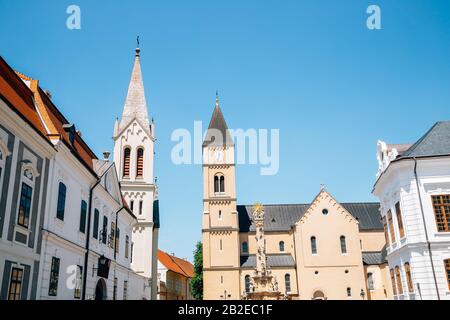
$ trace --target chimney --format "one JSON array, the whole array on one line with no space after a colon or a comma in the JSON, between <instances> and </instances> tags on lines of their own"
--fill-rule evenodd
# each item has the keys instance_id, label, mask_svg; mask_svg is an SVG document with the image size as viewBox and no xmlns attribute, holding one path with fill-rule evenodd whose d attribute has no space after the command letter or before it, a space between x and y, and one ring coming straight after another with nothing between
<instances>
[{"instance_id":1,"label":"chimney","mask_svg":"<svg viewBox=\"0 0 450 320\"><path fill-rule=\"evenodd\" d=\"M50 91L48 89L44 89L43 91L47 96L49 99L52 99L52 95Z\"/></svg>"},{"instance_id":2,"label":"chimney","mask_svg":"<svg viewBox=\"0 0 450 320\"><path fill-rule=\"evenodd\" d=\"M110 153L109 151L105 151L104 150L103 155L105 161L109 161Z\"/></svg>"}]
</instances>

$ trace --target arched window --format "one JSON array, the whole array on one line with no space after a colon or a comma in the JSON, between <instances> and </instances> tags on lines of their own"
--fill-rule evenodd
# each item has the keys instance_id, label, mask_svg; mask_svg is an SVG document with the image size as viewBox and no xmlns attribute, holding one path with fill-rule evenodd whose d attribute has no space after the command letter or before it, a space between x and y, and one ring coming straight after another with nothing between
<instances>
[{"instance_id":1,"label":"arched window","mask_svg":"<svg viewBox=\"0 0 450 320\"><path fill-rule=\"evenodd\" d=\"M137 158L136 173L136 177L138 178L142 178L143 176L144 157L144 149L142 148L138 148L137 151Z\"/></svg>"},{"instance_id":2,"label":"arched window","mask_svg":"<svg viewBox=\"0 0 450 320\"><path fill-rule=\"evenodd\" d=\"M129 177L130 175L130 159L131 149L128 147L127 146L124 150L123 168L123 177Z\"/></svg>"},{"instance_id":3,"label":"arched window","mask_svg":"<svg viewBox=\"0 0 450 320\"><path fill-rule=\"evenodd\" d=\"M56 217L61 220L63 221L64 219L65 208L66 196L66 187L64 183L60 182L59 185L58 195L57 206L57 212Z\"/></svg>"},{"instance_id":4,"label":"arched window","mask_svg":"<svg viewBox=\"0 0 450 320\"><path fill-rule=\"evenodd\" d=\"M342 254L346 254L347 253L346 238L345 236L341 236L340 239L341 252Z\"/></svg>"},{"instance_id":5,"label":"arched window","mask_svg":"<svg viewBox=\"0 0 450 320\"><path fill-rule=\"evenodd\" d=\"M291 283L290 274L285 274L285 285L286 293L292 292L291 291Z\"/></svg>"},{"instance_id":6,"label":"arched window","mask_svg":"<svg viewBox=\"0 0 450 320\"><path fill-rule=\"evenodd\" d=\"M367 281L368 289L370 290L374 290L373 274L374 273L368 273L367 276Z\"/></svg>"},{"instance_id":7,"label":"arched window","mask_svg":"<svg viewBox=\"0 0 450 320\"><path fill-rule=\"evenodd\" d=\"M245 292L247 293L251 292L250 291L251 282L250 275L246 275L245 278Z\"/></svg>"},{"instance_id":8,"label":"arched window","mask_svg":"<svg viewBox=\"0 0 450 320\"><path fill-rule=\"evenodd\" d=\"M225 179L223 175L221 174L216 174L214 177L214 192L217 193L224 193L225 191Z\"/></svg>"},{"instance_id":9,"label":"arched window","mask_svg":"<svg viewBox=\"0 0 450 320\"><path fill-rule=\"evenodd\" d=\"M404 265L406 277L408 287L408 291L411 293L414 292L413 284L412 281L411 270L409 262L406 262Z\"/></svg>"},{"instance_id":10,"label":"arched window","mask_svg":"<svg viewBox=\"0 0 450 320\"><path fill-rule=\"evenodd\" d=\"M222 252L223 248L223 243L221 238L220 240L220 249Z\"/></svg>"},{"instance_id":11,"label":"arched window","mask_svg":"<svg viewBox=\"0 0 450 320\"><path fill-rule=\"evenodd\" d=\"M398 294L403 294L403 289L401 275L399 266L396 266L395 269L395 274L397 285Z\"/></svg>"},{"instance_id":12,"label":"arched window","mask_svg":"<svg viewBox=\"0 0 450 320\"><path fill-rule=\"evenodd\" d=\"M352 296L351 288L349 286L347 289L347 296L350 297Z\"/></svg>"},{"instance_id":13,"label":"arched window","mask_svg":"<svg viewBox=\"0 0 450 320\"><path fill-rule=\"evenodd\" d=\"M279 248L280 252L284 252L285 248L285 244L284 241L280 241L279 244Z\"/></svg>"},{"instance_id":14,"label":"arched window","mask_svg":"<svg viewBox=\"0 0 450 320\"><path fill-rule=\"evenodd\" d=\"M396 285L395 278L394 270L392 269L390 269L391 282L393 290L393 294L396 295L397 295L397 289Z\"/></svg>"},{"instance_id":15,"label":"arched window","mask_svg":"<svg viewBox=\"0 0 450 320\"><path fill-rule=\"evenodd\" d=\"M314 236L312 236L310 240L311 240L311 250L312 254L317 254L317 244L316 237Z\"/></svg>"},{"instance_id":16,"label":"arched window","mask_svg":"<svg viewBox=\"0 0 450 320\"><path fill-rule=\"evenodd\" d=\"M222 212L223 211L219 210L218 217L219 220L222 220Z\"/></svg>"},{"instance_id":17,"label":"arched window","mask_svg":"<svg viewBox=\"0 0 450 320\"><path fill-rule=\"evenodd\" d=\"M242 253L248 253L248 244L245 240L242 244Z\"/></svg>"}]
</instances>

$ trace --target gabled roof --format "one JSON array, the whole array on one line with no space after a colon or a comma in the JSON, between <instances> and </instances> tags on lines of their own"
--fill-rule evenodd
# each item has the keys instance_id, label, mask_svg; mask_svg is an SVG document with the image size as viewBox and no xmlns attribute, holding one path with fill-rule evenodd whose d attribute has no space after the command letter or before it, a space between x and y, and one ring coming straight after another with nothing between
<instances>
[{"instance_id":1,"label":"gabled roof","mask_svg":"<svg viewBox=\"0 0 450 320\"><path fill-rule=\"evenodd\" d=\"M174 272L189 278L192 278L194 274L194 266L186 260L182 259L179 258L169 254L161 250L158 250L158 255L157 253L158 261L161 263L168 269Z\"/></svg>"},{"instance_id":2,"label":"gabled roof","mask_svg":"<svg viewBox=\"0 0 450 320\"><path fill-rule=\"evenodd\" d=\"M296 267L296 264L291 254L267 254L267 263L269 267ZM256 266L256 255L249 255L245 256L241 256L240 259L240 264L241 268L255 268Z\"/></svg>"},{"instance_id":3,"label":"gabled roof","mask_svg":"<svg viewBox=\"0 0 450 320\"><path fill-rule=\"evenodd\" d=\"M310 206L310 204L286 204L284 205L264 205L265 217L264 227L266 232L287 231L291 229L295 224L304 214ZM381 221L379 209L380 207L379 203L340 203L359 223L359 228L361 231L376 230L384 230ZM237 208L239 220L239 226L240 232L253 232L256 230L252 218L252 205L238 205Z\"/></svg>"},{"instance_id":4,"label":"gabled roof","mask_svg":"<svg viewBox=\"0 0 450 320\"><path fill-rule=\"evenodd\" d=\"M432 128L407 150L403 153L399 159L405 158L422 157L435 156L450 155L450 121L442 121L435 123Z\"/></svg>"},{"instance_id":5,"label":"gabled roof","mask_svg":"<svg viewBox=\"0 0 450 320\"><path fill-rule=\"evenodd\" d=\"M203 141L203 146L229 146L234 145L233 140L228 130L228 127L225 120L219 105L218 97L216 97L216 103L209 125L204 142Z\"/></svg>"}]
</instances>

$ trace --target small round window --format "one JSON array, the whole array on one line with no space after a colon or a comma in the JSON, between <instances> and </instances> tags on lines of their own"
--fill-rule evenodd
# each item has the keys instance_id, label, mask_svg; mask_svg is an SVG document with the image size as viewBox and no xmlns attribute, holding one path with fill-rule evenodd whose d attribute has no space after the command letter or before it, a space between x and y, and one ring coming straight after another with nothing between
<instances>
[{"instance_id":1,"label":"small round window","mask_svg":"<svg viewBox=\"0 0 450 320\"><path fill-rule=\"evenodd\" d=\"M323 209L322 211L323 215L327 215L328 213L328 209Z\"/></svg>"}]
</instances>

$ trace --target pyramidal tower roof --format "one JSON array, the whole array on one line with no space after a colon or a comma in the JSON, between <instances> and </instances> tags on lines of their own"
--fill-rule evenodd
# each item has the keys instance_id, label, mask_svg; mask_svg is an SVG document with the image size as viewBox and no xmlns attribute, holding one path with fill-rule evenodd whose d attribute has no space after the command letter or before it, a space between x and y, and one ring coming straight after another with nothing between
<instances>
[{"instance_id":1,"label":"pyramidal tower roof","mask_svg":"<svg viewBox=\"0 0 450 320\"><path fill-rule=\"evenodd\" d=\"M140 48L138 47L135 51L135 59L127 94L123 111L122 117L120 123L120 129L122 129L135 119L137 119L146 129L150 129L150 124L148 114L144 88L141 69L140 64Z\"/></svg>"},{"instance_id":2,"label":"pyramidal tower roof","mask_svg":"<svg viewBox=\"0 0 450 320\"><path fill-rule=\"evenodd\" d=\"M229 146L234 145L233 140L229 132L227 125L220 107L219 102L218 94L216 92L216 102L214 110L209 125L203 145L204 146Z\"/></svg>"}]
</instances>

